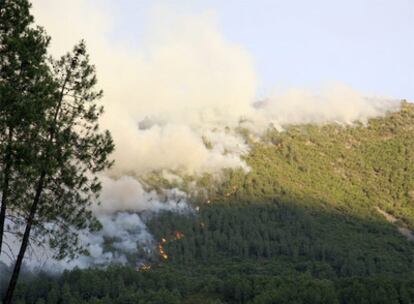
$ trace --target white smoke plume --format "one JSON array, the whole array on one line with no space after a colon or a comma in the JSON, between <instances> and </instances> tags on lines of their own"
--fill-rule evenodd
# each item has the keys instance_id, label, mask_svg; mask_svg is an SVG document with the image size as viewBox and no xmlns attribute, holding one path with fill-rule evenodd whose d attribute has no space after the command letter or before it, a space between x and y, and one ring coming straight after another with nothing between
<instances>
[{"instance_id":1,"label":"white smoke plume","mask_svg":"<svg viewBox=\"0 0 414 304\"><path fill-rule=\"evenodd\" d=\"M240 138L231 133L224 136L224 127L235 127L241 118L250 120L254 129L273 123L277 128L287 124L336 122L348 124L357 120L365 121L370 117L381 115L396 108L396 103L386 102L382 99L372 100L349 88L340 85L332 86L318 93L295 89L269 98L260 110L253 107L258 79L252 58L242 47L227 41L220 32L220 27L212 12L190 15L176 13L155 5L149 22L145 27L149 30L139 41L139 47L133 48L119 41L115 45L112 30L116 22L109 12L113 10L107 2L92 0L59 1L47 0L34 0L33 7L37 22L45 26L52 37L52 54L59 55L70 49L80 38L85 38L93 61L97 66L99 82L105 93L104 102L106 113L102 126L111 130L116 144L114 173L120 176L126 173L139 175L153 170L172 169L192 174L219 170L226 167L247 167L239 157L242 150L245 154L248 149ZM210 141L217 143L220 148L208 150L200 139L207 133Z\"/></svg>"},{"instance_id":2,"label":"white smoke plume","mask_svg":"<svg viewBox=\"0 0 414 304\"><path fill-rule=\"evenodd\" d=\"M140 215L145 211L166 209L179 210L187 208L185 201L178 199L185 194L169 192L167 202L160 200L156 193L146 192L136 178L153 171L162 171L166 174L171 171L197 175L206 172L216 173L225 168L249 168L240 157L248 152L249 148L244 141L234 130L241 122L258 134L270 125L280 129L289 124L334 122L344 124L350 124L356 121L366 122L368 118L378 116L398 109L398 103L382 98L368 98L343 85L331 86L316 93L304 90L291 90L268 98L262 102L254 103L258 80L252 58L241 46L227 41L220 31L220 27L212 12L190 15L176 13L157 6L150 12L152 17L146 35L139 40L139 47L134 48L114 38L113 28L117 21L112 17L109 2L94 0L33 0L33 10L37 23L44 26L52 38L51 52L56 56L64 54L82 37L86 40L92 62L96 63L99 83L104 90L103 102L106 112L101 127L111 130L117 147L114 156L117 165L103 179L102 205L93 208L105 227L99 234L81 236L89 246L91 257L82 257L67 267L114 261L126 261L122 251L138 250L137 246L150 244L152 240ZM119 253L110 253L103 250L105 237L115 237Z\"/></svg>"},{"instance_id":3,"label":"white smoke plume","mask_svg":"<svg viewBox=\"0 0 414 304\"><path fill-rule=\"evenodd\" d=\"M151 30L145 36L139 49L132 49L121 44L114 46L107 36L112 18L107 13L101 1L64 1L38 0L33 3L37 23L45 25L52 37L52 53L58 55L69 49L81 38L85 38L93 61L97 67L99 84L104 90L104 104L106 111L102 126L111 130L115 140L116 148L115 154L116 166L114 170L118 176L126 172L138 174L161 169L178 169L190 174L212 171L226 167L236 167L244 165L238 156L238 151L245 148L240 140L235 154L226 146L226 156L215 149L209 150L204 145L200 137L206 132L210 133L213 126L220 132L224 126L235 126L240 116L252 111L251 102L254 98L256 87L256 77L251 57L241 47L227 42L221 34L213 16L208 13L194 16L180 15L160 9L155 9L150 13L154 16L148 26ZM138 128L141 122L150 122L147 128ZM72 16L68 22L64 22L67 15ZM225 147L226 142L220 144Z\"/></svg>"},{"instance_id":4,"label":"white smoke plume","mask_svg":"<svg viewBox=\"0 0 414 304\"><path fill-rule=\"evenodd\" d=\"M380 116L389 111L396 111L400 108L400 103L392 99L373 97L365 97L349 87L342 84L336 84L322 89L316 94L308 90L290 90L281 95L277 96L271 97L266 101L259 105L259 111L263 111L263 115L278 128L291 124L301 124L314 123L319 124L334 123L350 125L356 121L366 123L369 118Z\"/></svg>"},{"instance_id":5,"label":"white smoke plume","mask_svg":"<svg viewBox=\"0 0 414 304\"><path fill-rule=\"evenodd\" d=\"M155 247L155 242L146 225L146 219L163 210L188 214L194 212L187 203L187 194L177 189L165 191L165 199L161 200L157 193L144 191L141 183L130 177L124 176L116 180L103 176L103 190L101 196L101 205L93 204L93 209L103 228L97 232L80 231L79 237L82 244L89 252L89 256L81 256L73 260L67 260L57 261L53 259L53 252L46 247L37 247L33 242L26 261L26 268L32 270L48 270L52 272L58 272L76 267L81 268L92 266L105 266L111 263L125 264L129 262L127 256L143 252L149 254ZM5 240L7 246L1 256L1 260L10 266L20 245L20 238L16 238L14 234L7 233ZM13 223L7 222L6 227Z\"/></svg>"},{"instance_id":6,"label":"white smoke plume","mask_svg":"<svg viewBox=\"0 0 414 304\"><path fill-rule=\"evenodd\" d=\"M288 124L337 122L347 124L357 120L365 121L370 117L381 115L396 108L396 103L383 102L383 99L372 100L351 89L341 85L331 86L318 93L296 89L271 97L258 109L253 106L258 80L252 58L241 46L228 42L220 31L220 27L212 11L192 15L180 14L157 5L147 14L151 15L146 34L139 39L139 47L132 48L121 41L114 43L112 28L117 22L109 13L114 10L107 2L94 0L57 1L49 0L35 0L33 6L37 23L44 25L52 37L52 54L59 55L70 49L80 38L85 38L93 61L97 67L99 82L105 93L104 102L106 113L102 126L111 130L116 143L114 175L120 176L126 173L138 175L154 170L171 169L193 174L218 170L228 167L246 167L239 156L241 152L246 153L249 149L237 135L225 133L224 128L237 126L240 119L248 119L254 128L271 123L278 127ZM217 144L219 148L207 149L203 143L202 136Z\"/></svg>"}]
</instances>

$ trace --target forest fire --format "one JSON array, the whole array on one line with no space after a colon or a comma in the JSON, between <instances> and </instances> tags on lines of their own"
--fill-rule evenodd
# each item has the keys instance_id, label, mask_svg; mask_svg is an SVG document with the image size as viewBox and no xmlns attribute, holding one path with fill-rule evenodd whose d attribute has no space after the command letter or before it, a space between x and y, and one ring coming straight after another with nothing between
<instances>
[{"instance_id":1,"label":"forest fire","mask_svg":"<svg viewBox=\"0 0 414 304\"><path fill-rule=\"evenodd\" d=\"M136 270L139 271L147 271L151 269L151 265L149 264L147 264L142 262L140 263L136 266Z\"/></svg>"},{"instance_id":2,"label":"forest fire","mask_svg":"<svg viewBox=\"0 0 414 304\"><path fill-rule=\"evenodd\" d=\"M164 237L161 238L161 242L158 246L158 250L160 255L164 260L168 260L169 257L164 248L164 245L168 243L169 241L168 239ZM184 233L180 232L181 231L176 231L174 234L174 236L170 241L173 241L182 239L184 237Z\"/></svg>"},{"instance_id":3,"label":"forest fire","mask_svg":"<svg viewBox=\"0 0 414 304\"><path fill-rule=\"evenodd\" d=\"M168 256L165 251L162 245L163 244L159 244L158 248L159 250L160 256L165 260L169 259L168 258Z\"/></svg>"}]
</instances>

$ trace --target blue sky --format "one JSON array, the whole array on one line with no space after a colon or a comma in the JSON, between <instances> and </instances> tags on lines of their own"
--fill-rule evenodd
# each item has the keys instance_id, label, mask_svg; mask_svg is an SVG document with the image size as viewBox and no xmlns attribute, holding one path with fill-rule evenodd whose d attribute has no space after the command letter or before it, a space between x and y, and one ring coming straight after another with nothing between
<instances>
[{"instance_id":1,"label":"blue sky","mask_svg":"<svg viewBox=\"0 0 414 304\"><path fill-rule=\"evenodd\" d=\"M133 45L139 44L146 27L151 9L155 5L165 6L179 13L194 14L209 11L215 15L221 31L226 39L242 46L252 55L260 81L258 95L266 95L275 88L304 87L314 88L332 82L342 82L368 94L389 96L414 100L414 0L351 0L343 1L315 0L311 1L299 0L284 1L274 0L239 1L231 0L188 1L184 0L165 1L143 0L118 0L116 9L111 2L112 13L116 20L113 37Z\"/></svg>"}]
</instances>

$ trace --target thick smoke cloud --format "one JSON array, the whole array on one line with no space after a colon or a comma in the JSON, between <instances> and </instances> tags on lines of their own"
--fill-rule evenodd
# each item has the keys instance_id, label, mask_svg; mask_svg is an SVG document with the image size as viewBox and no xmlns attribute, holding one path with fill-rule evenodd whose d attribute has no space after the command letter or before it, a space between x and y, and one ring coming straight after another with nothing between
<instances>
[{"instance_id":1,"label":"thick smoke cloud","mask_svg":"<svg viewBox=\"0 0 414 304\"><path fill-rule=\"evenodd\" d=\"M190 174L216 170L226 167L244 166L237 153L244 143L240 140L235 154L226 146L227 155L222 155L221 151L206 149L200 137L214 126L222 130L225 125L233 126L237 124L239 117L252 111L251 105L256 89L256 77L251 57L241 48L226 41L221 34L213 16L207 13L193 16L180 15L158 8L151 12L152 20L148 26L149 32L142 40L140 49L131 49L119 43L116 47L108 37L111 16L105 13L107 8L100 2L39 0L33 3L38 22L45 25L52 37L52 53L58 55L68 49L82 37L86 39L93 61L97 67L100 85L104 90L105 95L104 102L106 113L101 127L110 129L114 136L116 145L115 158L117 164L113 171L119 176L126 172L140 174L154 170L167 169L178 169ZM138 127L142 121L152 121L152 127L144 129ZM73 18L67 24L62 17L69 13ZM226 142L220 144L225 147Z\"/></svg>"},{"instance_id":2,"label":"thick smoke cloud","mask_svg":"<svg viewBox=\"0 0 414 304\"><path fill-rule=\"evenodd\" d=\"M339 85L331 86L316 93L304 90L293 89L269 98L258 108L253 106L258 81L252 58L243 48L226 40L221 33L213 13L181 14L156 6L148 13L151 17L145 35L139 39L139 47L133 48L115 39L112 30L116 22L109 13L114 10L106 2L93 0L85 1L80 0L70 1L35 0L34 11L38 23L44 25L52 37L52 53L58 55L69 49L81 37L86 39L93 61L97 66L100 85L105 91L104 103L106 112L102 126L111 130L117 147L114 155L116 162L113 174L120 176L126 173L138 175L155 170L172 169L191 174L216 171L226 167L246 167L239 154L249 150L237 135L223 131L225 127L236 127L240 119L248 119L252 128L266 127L271 123L277 127L292 123L318 123L335 122L348 124L357 120L365 121L370 117L377 116L395 108L395 104L387 103L380 99L371 101L352 89ZM218 148L208 150L201 140L203 136L216 143Z\"/></svg>"},{"instance_id":3,"label":"thick smoke cloud","mask_svg":"<svg viewBox=\"0 0 414 304\"><path fill-rule=\"evenodd\" d=\"M102 264L112 261L126 262L125 252L135 252L140 248L150 248L153 241L147 230L143 216L147 212L165 209L174 210L186 210L187 206L184 194L178 191L170 191L163 200L155 192L146 192L137 178L153 171L162 171L165 176L177 171L187 174L216 173L225 168L243 168L248 171L248 167L240 157L250 151L244 140L233 130L241 123L258 134L270 125L280 129L289 124L334 122L344 124L360 121L398 109L398 103L380 98L367 98L346 86L338 85L315 92L293 89L255 103L255 97L258 80L252 58L243 48L226 40L221 33L219 26L211 12L191 15L179 14L156 6L152 11L147 34L139 40L139 47L133 48L114 38L113 27L116 22L111 16L109 2L94 0L33 0L33 10L37 23L43 25L52 37L51 53L57 56L63 54L82 38L86 40L93 61L97 67L99 85L105 90L103 101L106 111L101 127L111 129L116 145L114 169L103 177L102 204L94 206L94 211L104 225L103 230L97 234L82 234L85 244L89 243L91 257L83 257L65 265L69 267L89 265L93 263ZM103 249L107 238L117 239L113 246L119 251L107 252Z\"/></svg>"}]
</instances>

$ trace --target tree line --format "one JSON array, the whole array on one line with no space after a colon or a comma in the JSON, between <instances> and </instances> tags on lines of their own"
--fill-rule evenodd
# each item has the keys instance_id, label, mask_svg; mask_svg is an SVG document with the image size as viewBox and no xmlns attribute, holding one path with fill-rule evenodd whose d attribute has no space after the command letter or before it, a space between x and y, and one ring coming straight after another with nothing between
<instances>
[{"instance_id":1,"label":"tree line","mask_svg":"<svg viewBox=\"0 0 414 304\"><path fill-rule=\"evenodd\" d=\"M75 270L66 272L58 278L46 274L40 275L35 278L23 280L16 292L16 304L82 304L127 304L131 303L144 304L222 304L226 303L237 304L270 304L274 303L321 304L325 303L342 304L358 303L392 304L411 304L414 297L414 280L412 276L392 276L376 275L368 277L351 277L330 279L316 278L296 270L281 274L257 273L249 273L245 270L252 266L245 262L239 262L240 269L236 269L228 265L214 273L207 266L197 267L192 271L187 268L179 268L166 266L149 271L139 272L132 268L126 267L111 267L105 270L100 269Z\"/></svg>"}]
</instances>

